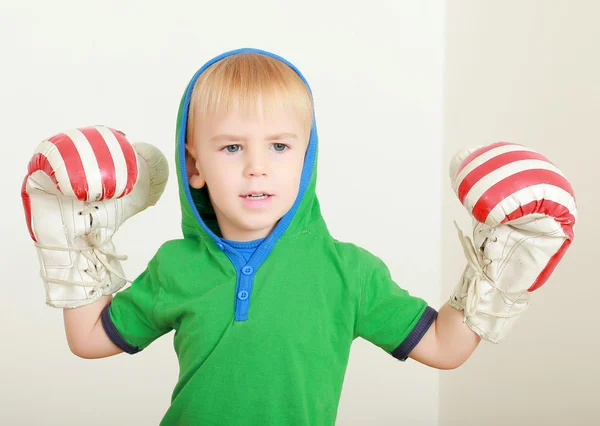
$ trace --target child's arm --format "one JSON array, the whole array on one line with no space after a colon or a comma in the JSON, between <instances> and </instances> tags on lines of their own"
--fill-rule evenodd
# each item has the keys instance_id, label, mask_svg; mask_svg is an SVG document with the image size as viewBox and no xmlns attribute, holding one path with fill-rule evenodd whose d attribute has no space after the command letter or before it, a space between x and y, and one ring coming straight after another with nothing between
<instances>
[{"instance_id":1,"label":"child's arm","mask_svg":"<svg viewBox=\"0 0 600 426\"><path fill-rule=\"evenodd\" d=\"M463 312L455 309L447 303L439 310L437 318L433 323L414 349L410 352L409 357L423 364L436 368L445 370L457 368L465 362L475 350L482 338L474 332L463 322L464 316Z\"/></svg>"},{"instance_id":2,"label":"child's arm","mask_svg":"<svg viewBox=\"0 0 600 426\"><path fill-rule=\"evenodd\" d=\"M101 313L104 307L112 301L113 295L108 296L103 296L94 303L71 309L63 309L66 335L69 347L74 354L82 358L90 359L108 357L122 352L122 350L112 343L106 334L100 318Z\"/></svg>"}]
</instances>

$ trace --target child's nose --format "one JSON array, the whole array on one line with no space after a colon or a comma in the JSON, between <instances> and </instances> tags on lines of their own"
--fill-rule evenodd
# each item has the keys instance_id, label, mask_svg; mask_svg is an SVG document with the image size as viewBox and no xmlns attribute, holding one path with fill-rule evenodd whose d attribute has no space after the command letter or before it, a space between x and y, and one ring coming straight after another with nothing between
<instances>
[{"instance_id":1,"label":"child's nose","mask_svg":"<svg viewBox=\"0 0 600 426\"><path fill-rule=\"evenodd\" d=\"M266 175L266 159L262 154L258 153L250 153L247 155L245 169L245 175L249 177Z\"/></svg>"}]
</instances>

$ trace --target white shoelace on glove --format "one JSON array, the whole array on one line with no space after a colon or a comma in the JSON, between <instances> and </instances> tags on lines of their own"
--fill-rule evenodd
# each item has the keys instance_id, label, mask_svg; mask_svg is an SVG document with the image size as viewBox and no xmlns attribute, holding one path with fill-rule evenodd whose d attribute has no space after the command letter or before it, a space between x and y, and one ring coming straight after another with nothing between
<instances>
[{"instance_id":1,"label":"white shoelace on glove","mask_svg":"<svg viewBox=\"0 0 600 426\"><path fill-rule=\"evenodd\" d=\"M133 282L114 269L109 263L108 258L114 258L120 260L125 260L129 257L125 255L120 255L106 248L100 248L97 244L96 234L91 233L84 236L89 245L85 247L76 247L72 248L51 246L34 242L36 246L42 249L47 250L74 252L79 252L93 264L93 269L85 269L84 272L90 276L97 284L89 283L58 279L45 276L41 271L40 274L43 279L49 282L87 287L93 287L89 294L93 295L100 288L105 285L110 285L108 275L109 272L129 283ZM97 210L95 206L91 206L86 208L79 213L81 215L91 214ZM110 240L105 243L110 243Z\"/></svg>"},{"instance_id":2,"label":"white shoelace on glove","mask_svg":"<svg viewBox=\"0 0 600 426\"><path fill-rule=\"evenodd\" d=\"M503 318L510 318L518 315L518 313L514 314L506 314L477 310L481 299L481 281L484 280L488 282L500 292L504 294L487 275L484 270L493 260L484 258L482 253L478 250L476 250L470 237L463 234L455 220L454 223L458 231L459 237L467 262L464 272L471 268L475 273L468 279L463 281L459 296L461 299L466 295L466 300L464 308L464 316L463 323L469 317L479 312L488 315ZM494 235L495 227L481 228L477 231L483 233L485 238L490 239L491 242L496 242L498 238Z\"/></svg>"}]
</instances>

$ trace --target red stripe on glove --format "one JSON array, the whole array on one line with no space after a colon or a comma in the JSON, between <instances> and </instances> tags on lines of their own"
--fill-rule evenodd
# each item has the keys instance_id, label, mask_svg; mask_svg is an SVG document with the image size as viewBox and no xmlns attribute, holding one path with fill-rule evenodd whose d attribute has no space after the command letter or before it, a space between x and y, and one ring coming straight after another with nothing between
<instances>
[{"instance_id":1,"label":"red stripe on glove","mask_svg":"<svg viewBox=\"0 0 600 426\"><path fill-rule=\"evenodd\" d=\"M113 129L110 129L111 131L118 141L121 147L127 167L127 183L125 188L121 194L117 197L119 198L131 192L132 189L137 180L138 176L138 171L135 151L132 146L127 140L123 134Z\"/></svg>"},{"instance_id":2,"label":"red stripe on glove","mask_svg":"<svg viewBox=\"0 0 600 426\"><path fill-rule=\"evenodd\" d=\"M102 192L101 199L109 199L114 196L116 188L116 175L114 162L110 151L106 142L98 130L92 127L87 127L78 129L87 139L93 151L97 161L102 181Z\"/></svg>"},{"instance_id":3,"label":"red stripe on glove","mask_svg":"<svg viewBox=\"0 0 600 426\"><path fill-rule=\"evenodd\" d=\"M561 188L573 196L573 192L571 187L567 180L562 176L552 171L543 169L533 169L519 172L504 179L489 188L479 199L474 205L472 214L474 218L480 222L485 223L490 212L503 200L518 191L531 186L542 184L552 185ZM553 206L549 203L543 207L548 207L548 210L535 212L555 217L552 213ZM521 214L516 214L515 218L523 216Z\"/></svg>"},{"instance_id":4,"label":"red stripe on glove","mask_svg":"<svg viewBox=\"0 0 600 426\"><path fill-rule=\"evenodd\" d=\"M75 195L80 200L85 202L88 198L89 188L83 164L79 153L74 143L66 134L62 133L47 140L55 145L64 161L66 170L68 174L72 189Z\"/></svg>"},{"instance_id":5,"label":"red stripe on glove","mask_svg":"<svg viewBox=\"0 0 600 426\"><path fill-rule=\"evenodd\" d=\"M510 145L517 145L521 146L521 145L509 142L497 142L490 145L476 150L466 157L462 162L460 166L456 172L456 174L453 178L457 176L468 164L476 158L485 153L493 149L501 146Z\"/></svg>"},{"instance_id":6,"label":"red stripe on glove","mask_svg":"<svg viewBox=\"0 0 600 426\"><path fill-rule=\"evenodd\" d=\"M464 200L471 189L477 182L489 174L506 165L517 161L526 160L540 160L550 163L544 155L529 151L513 151L504 153L492 158L474 169L464 177L458 189L458 195L461 203L464 204Z\"/></svg>"}]
</instances>

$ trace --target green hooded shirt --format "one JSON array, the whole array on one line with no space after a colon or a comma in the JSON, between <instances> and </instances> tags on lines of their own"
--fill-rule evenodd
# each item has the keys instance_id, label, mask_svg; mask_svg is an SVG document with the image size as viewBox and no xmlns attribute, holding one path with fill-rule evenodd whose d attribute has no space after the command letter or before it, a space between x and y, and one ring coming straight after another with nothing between
<instances>
[{"instance_id":1,"label":"green hooded shirt","mask_svg":"<svg viewBox=\"0 0 600 426\"><path fill-rule=\"evenodd\" d=\"M131 354L141 351L162 335L174 330L174 348L178 358L180 370L169 408L160 425L249 425L258 426L279 425L334 426L352 341L358 337L368 340L403 362L436 318L437 312L422 299L412 296L395 283L383 261L356 245L338 241L331 236L321 213L316 193L318 136L314 115L297 200L247 261L235 247L219 236L217 220L206 191L190 188L185 166L185 137L190 96L197 77L214 62L236 53L253 52L271 56L290 66L311 89L299 70L280 56L262 50L246 48L230 51L212 59L196 72L187 87L179 108L176 138L176 159L182 217L183 238L164 243L138 278L126 289L116 294L100 316L107 335L122 350Z\"/></svg>"}]
</instances>

